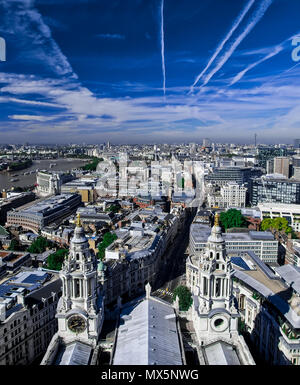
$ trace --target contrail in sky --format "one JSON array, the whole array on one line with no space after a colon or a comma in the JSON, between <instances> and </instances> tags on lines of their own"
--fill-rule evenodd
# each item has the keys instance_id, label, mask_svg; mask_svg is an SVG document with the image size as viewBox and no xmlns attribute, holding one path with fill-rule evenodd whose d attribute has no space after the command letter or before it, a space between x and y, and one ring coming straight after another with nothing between
<instances>
[{"instance_id":1,"label":"contrail in sky","mask_svg":"<svg viewBox=\"0 0 300 385\"><path fill-rule=\"evenodd\" d=\"M235 76L229 85L229 86L233 85L243 78L246 73L265 61L275 56L284 50L290 42L294 37L299 36L297 35L293 35L281 43L273 47L273 50L268 54L259 60L249 65ZM283 72L284 73L287 71Z\"/></svg>"},{"instance_id":2,"label":"contrail in sky","mask_svg":"<svg viewBox=\"0 0 300 385\"><path fill-rule=\"evenodd\" d=\"M164 43L164 0L161 0L161 34L160 32L161 38L161 50L162 64L163 82L163 90L165 96L166 90L166 77L165 62Z\"/></svg>"},{"instance_id":3,"label":"contrail in sky","mask_svg":"<svg viewBox=\"0 0 300 385\"><path fill-rule=\"evenodd\" d=\"M211 65L217 56L223 48L225 44L229 39L240 24L251 7L254 4L255 0L250 0L247 4L246 6L235 21L231 29L217 48L215 52L204 69L196 78L193 84L190 89L190 93L192 92L195 85L196 85L203 75Z\"/></svg>"},{"instance_id":4,"label":"contrail in sky","mask_svg":"<svg viewBox=\"0 0 300 385\"><path fill-rule=\"evenodd\" d=\"M223 55L218 62L214 69L206 76L204 81L200 88L206 85L214 75L215 73L219 71L228 60L234 52L239 45L244 39L251 31L264 15L266 11L271 4L273 0L263 0L250 22L246 27L242 33L238 36L230 47Z\"/></svg>"},{"instance_id":5,"label":"contrail in sky","mask_svg":"<svg viewBox=\"0 0 300 385\"><path fill-rule=\"evenodd\" d=\"M258 65L271 58L276 55L280 53L284 48L283 46L276 46L273 52L270 53L261 59L251 64L242 71L237 74L233 79L229 85L229 86L233 85L239 81L246 73Z\"/></svg>"}]
</instances>

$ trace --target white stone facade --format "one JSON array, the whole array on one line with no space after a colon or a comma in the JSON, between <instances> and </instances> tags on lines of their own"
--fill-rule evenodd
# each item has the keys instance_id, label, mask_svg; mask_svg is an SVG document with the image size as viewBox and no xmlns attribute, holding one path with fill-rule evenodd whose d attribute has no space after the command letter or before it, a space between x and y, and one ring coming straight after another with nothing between
<instances>
[{"instance_id":1,"label":"white stone facade","mask_svg":"<svg viewBox=\"0 0 300 385\"><path fill-rule=\"evenodd\" d=\"M233 182L230 182L225 185L221 187L220 192L221 193L209 192L207 197L208 201L208 206L211 207L227 208L232 207L237 207L241 208L245 207L246 203L246 196L247 188L238 184Z\"/></svg>"},{"instance_id":2,"label":"white stone facade","mask_svg":"<svg viewBox=\"0 0 300 385\"><path fill-rule=\"evenodd\" d=\"M255 364L246 344L239 334L238 329L238 324L239 314L235 304L235 299L233 295L232 269L230 259L226 254L225 242L222 237L222 233L218 223L218 215L216 221L211 233L205 251L201 254L194 272L190 268L187 276L187 280L193 294L193 303L191 311L191 316L199 345L205 348L216 342L226 343L234 346L238 353L240 363L245 364ZM198 275L195 271L198 270Z\"/></svg>"},{"instance_id":3,"label":"white stone facade","mask_svg":"<svg viewBox=\"0 0 300 385\"><path fill-rule=\"evenodd\" d=\"M63 265L60 275L62 282L62 296L57 306L58 331L53 338L42 361L42 365L51 365L61 345L68 345L75 341L82 343L96 349L104 318L103 303L97 279L97 258L92 250L89 249L88 241L85 235L79 219L74 232L74 236L71 241L69 254Z\"/></svg>"}]
</instances>

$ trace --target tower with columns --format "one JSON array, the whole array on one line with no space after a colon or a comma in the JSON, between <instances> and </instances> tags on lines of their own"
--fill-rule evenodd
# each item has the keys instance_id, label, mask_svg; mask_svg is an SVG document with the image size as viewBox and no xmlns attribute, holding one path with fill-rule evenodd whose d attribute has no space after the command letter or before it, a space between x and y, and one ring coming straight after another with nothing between
<instances>
[{"instance_id":1,"label":"tower with columns","mask_svg":"<svg viewBox=\"0 0 300 385\"><path fill-rule=\"evenodd\" d=\"M103 303L97 283L97 258L93 251L89 249L89 245L80 221L80 216L78 216L73 238L71 240L69 254L64 262L60 273L60 277L62 281L62 296L59 301L57 310L58 326L58 335L67 343L76 340L86 343L95 347L97 344L103 321Z\"/></svg>"},{"instance_id":2,"label":"tower with columns","mask_svg":"<svg viewBox=\"0 0 300 385\"><path fill-rule=\"evenodd\" d=\"M198 268L199 273L198 278L198 293L194 297L194 302L192 310L192 315L198 340L203 344L207 344L211 341L219 338L231 340L235 335L238 336L238 319L239 315L235 303L233 294L232 275L233 271L231 265L230 258L228 258L226 253L225 242L222 236L222 231L219 225L219 217L217 213L215 217L215 222L208 240L204 253L200 256Z\"/></svg>"}]
</instances>

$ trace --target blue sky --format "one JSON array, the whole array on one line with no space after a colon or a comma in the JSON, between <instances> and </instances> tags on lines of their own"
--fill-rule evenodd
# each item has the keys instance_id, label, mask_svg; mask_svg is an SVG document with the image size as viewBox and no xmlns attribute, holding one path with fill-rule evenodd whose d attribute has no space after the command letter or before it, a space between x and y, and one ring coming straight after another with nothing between
<instances>
[{"instance_id":1,"label":"blue sky","mask_svg":"<svg viewBox=\"0 0 300 385\"><path fill-rule=\"evenodd\" d=\"M300 0L169 0L122 0L0 0L0 37L5 39L7 47L7 61L0 63L0 143L100 143L109 140L113 143L200 142L206 136L217 142L251 143L256 132L259 143L288 143L300 136L300 65L292 60L292 39L300 34Z\"/></svg>"}]
</instances>

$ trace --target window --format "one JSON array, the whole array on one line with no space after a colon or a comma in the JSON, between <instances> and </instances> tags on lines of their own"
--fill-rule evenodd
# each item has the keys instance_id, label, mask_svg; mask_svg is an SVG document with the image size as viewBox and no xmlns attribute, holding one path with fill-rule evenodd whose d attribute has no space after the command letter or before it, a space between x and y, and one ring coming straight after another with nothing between
<instances>
[{"instance_id":1,"label":"window","mask_svg":"<svg viewBox=\"0 0 300 385\"><path fill-rule=\"evenodd\" d=\"M220 318L218 319L214 322L214 325L216 328L221 326L223 323L224 322L223 319Z\"/></svg>"},{"instance_id":2,"label":"window","mask_svg":"<svg viewBox=\"0 0 300 385\"><path fill-rule=\"evenodd\" d=\"M74 297L79 297L80 293L80 288L79 288L80 286L79 279L75 279L75 290Z\"/></svg>"},{"instance_id":3,"label":"window","mask_svg":"<svg viewBox=\"0 0 300 385\"><path fill-rule=\"evenodd\" d=\"M204 295L207 295L208 293L208 288L207 279L205 276L203 279L203 291Z\"/></svg>"},{"instance_id":4,"label":"window","mask_svg":"<svg viewBox=\"0 0 300 385\"><path fill-rule=\"evenodd\" d=\"M221 280L222 279L218 278L216 280L216 297L219 297L221 294Z\"/></svg>"}]
</instances>

